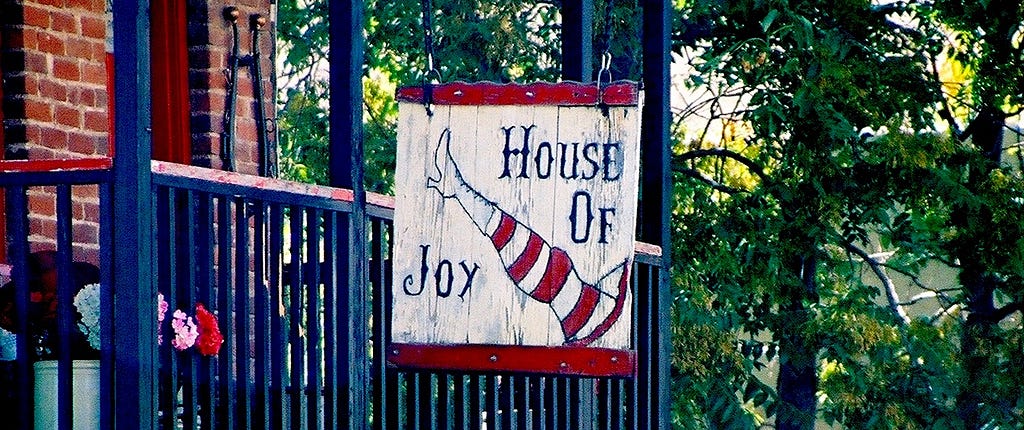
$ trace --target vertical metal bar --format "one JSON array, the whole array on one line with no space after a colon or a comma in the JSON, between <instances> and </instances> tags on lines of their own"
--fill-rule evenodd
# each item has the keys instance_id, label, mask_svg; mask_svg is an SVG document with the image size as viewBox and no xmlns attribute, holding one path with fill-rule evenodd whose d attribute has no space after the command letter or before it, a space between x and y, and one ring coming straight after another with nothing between
<instances>
[{"instance_id":1,"label":"vertical metal bar","mask_svg":"<svg viewBox=\"0 0 1024 430\"><path fill-rule=\"evenodd\" d=\"M487 426L488 430L500 428L498 422L497 418L499 407L498 408L496 376L492 374L485 375L484 389L485 391L484 395Z\"/></svg>"},{"instance_id":2,"label":"vertical metal bar","mask_svg":"<svg viewBox=\"0 0 1024 430\"><path fill-rule=\"evenodd\" d=\"M580 429L584 421L581 415L581 402L584 400L581 395L581 379L577 378L567 378L569 389L567 393L568 397L567 410L569 421L569 427L576 429Z\"/></svg>"},{"instance_id":3,"label":"vertical metal bar","mask_svg":"<svg viewBox=\"0 0 1024 430\"><path fill-rule=\"evenodd\" d=\"M399 372L395 369L385 369L385 375L386 379L385 402L392 407L386 409L383 416L385 429L400 428L400 390L400 385Z\"/></svg>"},{"instance_id":4,"label":"vertical metal bar","mask_svg":"<svg viewBox=\"0 0 1024 430\"><path fill-rule=\"evenodd\" d=\"M196 303L196 293L195 288L197 276L196 270L198 258L194 230L196 226L195 201L193 193L189 190L176 190L177 200L176 206L178 215L173 225L175 241L180 245L174 258L178 264L177 277L178 285L174 288L181 299L187 303ZM182 392L182 402L183 406L182 427L186 429L196 429L199 422L196 418L198 410L197 373L197 357L192 353L179 358L183 381Z\"/></svg>"},{"instance_id":5,"label":"vertical metal bar","mask_svg":"<svg viewBox=\"0 0 1024 430\"><path fill-rule=\"evenodd\" d=\"M417 387L418 378L414 372L402 372L401 377L405 383L405 413L404 415L405 425L400 427L405 429L418 428L419 421L417 415L417 395L419 391Z\"/></svg>"},{"instance_id":6,"label":"vertical metal bar","mask_svg":"<svg viewBox=\"0 0 1024 430\"><path fill-rule=\"evenodd\" d=\"M113 267L113 218L113 187L108 177L99 187L99 234L101 281L100 315L113 315L113 284L114 280ZM101 346L101 360L100 373L101 377L100 394L101 413L100 418L100 427L109 429L114 427L115 412L113 399L114 395L114 379L113 322L114 318L100 318ZM31 411L27 416L31 417Z\"/></svg>"},{"instance_id":7,"label":"vertical metal bar","mask_svg":"<svg viewBox=\"0 0 1024 430\"><path fill-rule=\"evenodd\" d=\"M544 393L544 428L549 429L556 429L555 418L556 418L557 410L555 400L557 398L558 388L557 379L553 377L545 377L545 387L546 389Z\"/></svg>"},{"instance_id":8,"label":"vertical metal bar","mask_svg":"<svg viewBox=\"0 0 1024 430\"><path fill-rule=\"evenodd\" d=\"M422 429L433 429L432 422L433 424L432 416L435 411L433 406L432 397L434 381L432 374L425 371L416 373L418 381L417 385L418 409L418 426Z\"/></svg>"},{"instance_id":9,"label":"vertical metal bar","mask_svg":"<svg viewBox=\"0 0 1024 430\"><path fill-rule=\"evenodd\" d=\"M469 406L469 430L480 430L481 426L483 409L481 399L481 380L482 378L480 374L474 374L470 377L469 384L470 389Z\"/></svg>"},{"instance_id":10,"label":"vertical metal bar","mask_svg":"<svg viewBox=\"0 0 1024 430\"><path fill-rule=\"evenodd\" d=\"M339 360L337 337L344 330L339 330L338 323L339 318L337 310L338 282L337 270L338 262L338 212L328 210L325 214L324 225L323 245L324 253L324 268L327 272L322 274L324 289L324 361L325 365L324 374L324 427L329 428L338 428L340 424L340 416L337 403L338 395L338 373L344 369L343 361Z\"/></svg>"},{"instance_id":11,"label":"vertical metal bar","mask_svg":"<svg viewBox=\"0 0 1024 430\"><path fill-rule=\"evenodd\" d=\"M550 390L550 378L546 377L539 377L536 382L536 388L533 393L533 397L531 402L533 406L532 428L538 430L547 430L546 417L550 412L547 408L547 391Z\"/></svg>"},{"instance_id":12,"label":"vertical metal bar","mask_svg":"<svg viewBox=\"0 0 1024 430\"><path fill-rule=\"evenodd\" d=\"M517 376L510 382L514 383L510 386L513 390L514 400L514 407L511 412L515 412L516 428L523 429L527 428L529 413L529 404L528 400L529 388L529 377L525 376Z\"/></svg>"},{"instance_id":13,"label":"vertical metal bar","mask_svg":"<svg viewBox=\"0 0 1024 430\"><path fill-rule=\"evenodd\" d=\"M625 380L621 379L613 379L611 385L610 408L609 412L610 424L610 428L615 429L619 429L624 428L624 424L622 421L623 389Z\"/></svg>"},{"instance_id":14,"label":"vertical metal bar","mask_svg":"<svg viewBox=\"0 0 1024 430\"><path fill-rule=\"evenodd\" d=\"M219 394L217 411L218 421L224 428L235 428L236 417L235 410L235 392L232 382L235 364L234 334L232 291L232 272L233 266L231 249L232 237L232 224L231 199L226 196L218 196L216 200L217 206L217 303L217 313L225 325L223 332L225 349L218 356L218 377L217 386Z\"/></svg>"},{"instance_id":15,"label":"vertical metal bar","mask_svg":"<svg viewBox=\"0 0 1024 430\"><path fill-rule=\"evenodd\" d=\"M562 79L583 82L588 82L592 80L592 62L593 58L592 51L593 13L594 7L593 0L563 0L561 9L562 23L561 39L562 43Z\"/></svg>"},{"instance_id":16,"label":"vertical metal bar","mask_svg":"<svg viewBox=\"0 0 1024 430\"><path fill-rule=\"evenodd\" d=\"M349 338L347 353L350 365L345 382L341 388L346 390L346 404L349 420L347 427L355 429L366 428L368 417L369 368L366 355L367 321L368 314L365 283L366 247L365 207L366 199L363 180L363 164L362 113L363 105L362 82L364 57L363 25L363 0L334 0L329 2L329 20L332 24L329 29L330 95L330 119L332 126L330 136L330 185L352 189L354 196L350 243L350 264L347 305Z\"/></svg>"},{"instance_id":17,"label":"vertical metal bar","mask_svg":"<svg viewBox=\"0 0 1024 430\"><path fill-rule=\"evenodd\" d=\"M307 334L306 343L306 371L307 421L309 429L319 429L319 412L321 380L321 367L320 344L321 335L320 322L320 260L319 256L320 234L320 210L313 208L307 208L305 229L306 243L306 264L304 268L306 273L304 277L306 289L306 330Z\"/></svg>"},{"instance_id":18,"label":"vertical metal bar","mask_svg":"<svg viewBox=\"0 0 1024 430\"><path fill-rule=\"evenodd\" d=\"M512 400L512 376L505 374L499 376L498 397L498 405L500 417L499 421L502 428L507 429L512 429L512 424L513 410L514 406Z\"/></svg>"},{"instance_id":19,"label":"vertical metal bar","mask_svg":"<svg viewBox=\"0 0 1024 430\"><path fill-rule=\"evenodd\" d=\"M284 248L284 220L283 209L280 204L271 204L269 211L270 215L269 240L269 269L270 315L270 362L273 370L270 375L271 396L270 403L270 429L284 429L285 395L287 373L286 359L288 338L284 321L284 293L281 270L283 262Z\"/></svg>"},{"instance_id":20,"label":"vertical metal bar","mask_svg":"<svg viewBox=\"0 0 1024 430\"><path fill-rule=\"evenodd\" d=\"M11 242L9 246L10 255L14 270L12 274L15 291L15 309L18 316L16 323L18 333L29 333L30 280L28 270L28 257L29 251L28 238L29 232L27 214L27 188L20 186L7 188L7 208L10 218L8 219ZM16 368L18 385L16 391L17 411L22 420L20 428L27 429L32 428L34 421L33 392L33 378L32 365L34 352L30 349L30 336L17 336L16 346L17 356Z\"/></svg>"},{"instance_id":21,"label":"vertical metal bar","mask_svg":"<svg viewBox=\"0 0 1024 430\"><path fill-rule=\"evenodd\" d=\"M156 240L156 250L154 254L156 265L157 277L156 281L157 291L165 294L165 299L169 304L171 311L178 308L178 299L173 287L171 274L172 259L175 254L175 242L172 238L173 228L176 222L175 213L171 210L170 193L167 187L155 186L155 201L156 211L154 212L155 226L171 226L171 228L155 228ZM162 413L159 424L165 428L171 428L174 422L174 415L176 398L173 394L177 383L174 351L169 346L172 338L168 338L165 345L158 347L158 352L160 356L160 368L158 384L159 390L158 399Z\"/></svg>"},{"instance_id":22,"label":"vertical metal bar","mask_svg":"<svg viewBox=\"0 0 1024 430\"><path fill-rule=\"evenodd\" d=\"M374 219L371 224L371 247L370 254L372 259L371 274L371 293L373 330L372 337L372 349L373 353L372 372L374 429L381 430L385 428L385 418L390 412L392 405L386 401L388 386L385 382L387 378L385 362L387 353L385 350L388 339L390 316L385 311L385 303L389 302L385 297L385 281L387 276L386 272L383 221L379 219Z\"/></svg>"},{"instance_id":23,"label":"vertical metal bar","mask_svg":"<svg viewBox=\"0 0 1024 430\"><path fill-rule=\"evenodd\" d=\"M642 196L639 225L641 225L640 240L662 246L662 261L659 280L647 293L651 296L649 310L641 315L649 315L653 324L649 334L640 338L638 367L641 385L650 385L651 399L641 399L640 410L644 412L640 428L650 428L670 421L670 407L669 386L671 378L669 360L671 351L670 338L670 311L669 276L671 243L669 230L672 184L669 157L671 116L670 109L670 76L671 28L673 7L670 0L644 0L642 4L643 12L642 49L645 98L642 116L641 141L647 143L642 152Z\"/></svg>"},{"instance_id":24,"label":"vertical metal bar","mask_svg":"<svg viewBox=\"0 0 1024 430\"><path fill-rule=\"evenodd\" d=\"M450 418L449 409L449 403L450 393L449 389L450 375L446 373L437 373L437 391L435 405L436 413L434 429L440 429L447 430Z\"/></svg>"},{"instance_id":25,"label":"vertical metal bar","mask_svg":"<svg viewBox=\"0 0 1024 430\"><path fill-rule=\"evenodd\" d=\"M295 429L302 427L302 394L304 386L303 375L304 365L303 354L303 342L301 334L301 326L303 321L302 308L302 281L303 209L296 205L291 205L289 209L289 215L291 234L291 240L289 244L291 257L289 295L289 327L290 363L289 388L290 428Z\"/></svg>"},{"instance_id":26,"label":"vertical metal bar","mask_svg":"<svg viewBox=\"0 0 1024 430\"><path fill-rule=\"evenodd\" d=\"M213 293L214 265L214 207L212 196L208 193L203 192L197 194L197 212L198 218L195 233L196 253L198 257L196 269L197 300L210 306L212 312L216 307L216 298ZM199 357L199 400L200 413L199 419L204 429L212 429L217 428L217 417L215 411L214 382L216 378L216 359L209 357Z\"/></svg>"},{"instance_id":27,"label":"vertical metal bar","mask_svg":"<svg viewBox=\"0 0 1024 430\"><path fill-rule=\"evenodd\" d=\"M270 408L268 389L272 385L270 375L271 371L269 357L270 353L269 334L270 327L269 320L269 301L268 286L266 278L266 267L268 263L267 248L267 207L265 201L255 201L254 205L253 230L254 234L252 255L254 259L253 277L254 299L254 329L253 333L255 349L254 353L254 405L252 426L265 429L270 428L269 408Z\"/></svg>"},{"instance_id":28,"label":"vertical metal bar","mask_svg":"<svg viewBox=\"0 0 1024 430\"><path fill-rule=\"evenodd\" d=\"M75 288L72 270L72 234L71 185L61 184L56 187L56 213L57 275L57 307L56 323L58 342L58 385L57 389L58 407L58 429L63 430L71 430L73 423L71 334L73 329L72 300Z\"/></svg>"},{"instance_id":29,"label":"vertical metal bar","mask_svg":"<svg viewBox=\"0 0 1024 430\"><path fill-rule=\"evenodd\" d=\"M234 241L235 263L234 268L235 282L229 292L234 294L234 312L235 370L236 375L235 384L236 400L235 405L236 409L233 414L237 418L236 425L241 428L251 428L251 421L252 401L249 372L250 366L250 338L249 277L250 257L248 212L247 203L242 197L234 197L235 215L235 237Z\"/></svg>"},{"instance_id":30,"label":"vertical metal bar","mask_svg":"<svg viewBox=\"0 0 1024 430\"><path fill-rule=\"evenodd\" d=\"M466 419L466 375L461 373L457 373L453 375L454 385L454 398L452 423L455 430L467 428Z\"/></svg>"},{"instance_id":31,"label":"vertical metal bar","mask_svg":"<svg viewBox=\"0 0 1024 430\"><path fill-rule=\"evenodd\" d=\"M151 150L149 129L151 122L149 52L149 0L113 0L114 75L122 78L115 81L114 93L116 107L114 146L114 235L119 240L113 251L117 264L114 286L117 297L112 315L118 315L118 324L114 325L115 366L118 371L115 381L115 427L144 430L154 428L157 406L155 377L157 366L156 343L153 338L156 327L153 315L155 296L151 274L152 266L152 209L150 160Z\"/></svg>"}]
</instances>

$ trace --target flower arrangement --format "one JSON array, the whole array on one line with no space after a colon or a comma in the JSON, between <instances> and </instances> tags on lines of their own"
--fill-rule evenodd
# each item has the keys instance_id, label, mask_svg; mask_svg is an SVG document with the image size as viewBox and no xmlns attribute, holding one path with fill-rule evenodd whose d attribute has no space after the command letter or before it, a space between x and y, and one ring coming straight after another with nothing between
<instances>
[{"instance_id":1,"label":"flower arrangement","mask_svg":"<svg viewBox=\"0 0 1024 430\"><path fill-rule=\"evenodd\" d=\"M175 349L179 351L185 351L194 346L199 353L208 356L216 356L223 342L223 337L219 329L216 317L206 309L202 303L197 303L195 307L196 317L189 316L184 310L176 309L171 315L170 327L175 335L170 344ZM100 288L99 284L91 284L85 286L74 299L74 304L81 317L78 324L80 329L86 336L91 346L99 350L99 296ZM163 344L161 329L165 320L170 307L162 293L158 293L157 308L157 332L156 336L158 344Z\"/></svg>"}]
</instances>

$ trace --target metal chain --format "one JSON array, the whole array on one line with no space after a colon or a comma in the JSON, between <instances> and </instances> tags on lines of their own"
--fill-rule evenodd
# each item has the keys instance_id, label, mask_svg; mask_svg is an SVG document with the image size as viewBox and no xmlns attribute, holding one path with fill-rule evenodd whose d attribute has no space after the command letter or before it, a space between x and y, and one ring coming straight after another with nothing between
<instances>
[{"instance_id":1,"label":"metal chain","mask_svg":"<svg viewBox=\"0 0 1024 430\"><path fill-rule=\"evenodd\" d=\"M436 81L440 81L440 75L434 66L434 55L432 17L433 11L431 0L422 0L422 22L424 33L424 51L426 58L426 73L423 80L424 104L428 116L433 116L432 103L432 94L433 90L431 78L436 77Z\"/></svg>"},{"instance_id":2,"label":"metal chain","mask_svg":"<svg viewBox=\"0 0 1024 430\"><path fill-rule=\"evenodd\" d=\"M604 25L603 32L600 37L598 47L602 53L602 54L609 53L610 49L610 43L612 28L611 30L612 22L612 13L614 6L614 0L605 0L605 4Z\"/></svg>"},{"instance_id":3,"label":"metal chain","mask_svg":"<svg viewBox=\"0 0 1024 430\"><path fill-rule=\"evenodd\" d=\"M610 42L612 34L612 13L614 6L614 0L605 0L604 28L599 40L598 47L601 52L601 68L598 73L597 78L598 85L600 86L603 78L606 74L610 84L612 77L610 68L612 56L610 52Z\"/></svg>"}]
</instances>

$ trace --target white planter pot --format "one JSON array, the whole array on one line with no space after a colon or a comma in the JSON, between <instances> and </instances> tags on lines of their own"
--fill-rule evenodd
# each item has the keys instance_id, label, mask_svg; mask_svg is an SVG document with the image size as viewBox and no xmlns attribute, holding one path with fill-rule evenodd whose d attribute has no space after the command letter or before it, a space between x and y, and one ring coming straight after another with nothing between
<instances>
[{"instance_id":1,"label":"white planter pot","mask_svg":"<svg viewBox=\"0 0 1024 430\"><path fill-rule=\"evenodd\" d=\"M100 426L100 362L96 360L73 360L72 365L73 430L98 430ZM34 389L35 413L35 430L49 430L58 428L58 361L41 361L34 364L35 382Z\"/></svg>"}]
</instances>

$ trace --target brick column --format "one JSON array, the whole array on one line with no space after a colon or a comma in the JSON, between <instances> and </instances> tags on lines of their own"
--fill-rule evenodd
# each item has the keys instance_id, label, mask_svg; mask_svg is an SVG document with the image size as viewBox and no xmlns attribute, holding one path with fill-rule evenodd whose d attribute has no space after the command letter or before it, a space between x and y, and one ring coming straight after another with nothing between
<instances>
[{"instance_id":1,"label":"brick column","mask_svg":"<svg viewBox=\"0 0 1024 430\"><path fill-rule=\"evenodd\" d=\"M0 62L4 80L3 103L3 148L7 159L38 159L75 158L106 155L108 151L107 76L105 39L108 30L105 0L27 1L6 1L0 9ZM75 259L97 263L98 213L97 187L75 187L73 200ZM56 228L55 199L50 188L34 187L29 192L29 218L31 250L53 249Z\"/></svg>"}]
</instances>

